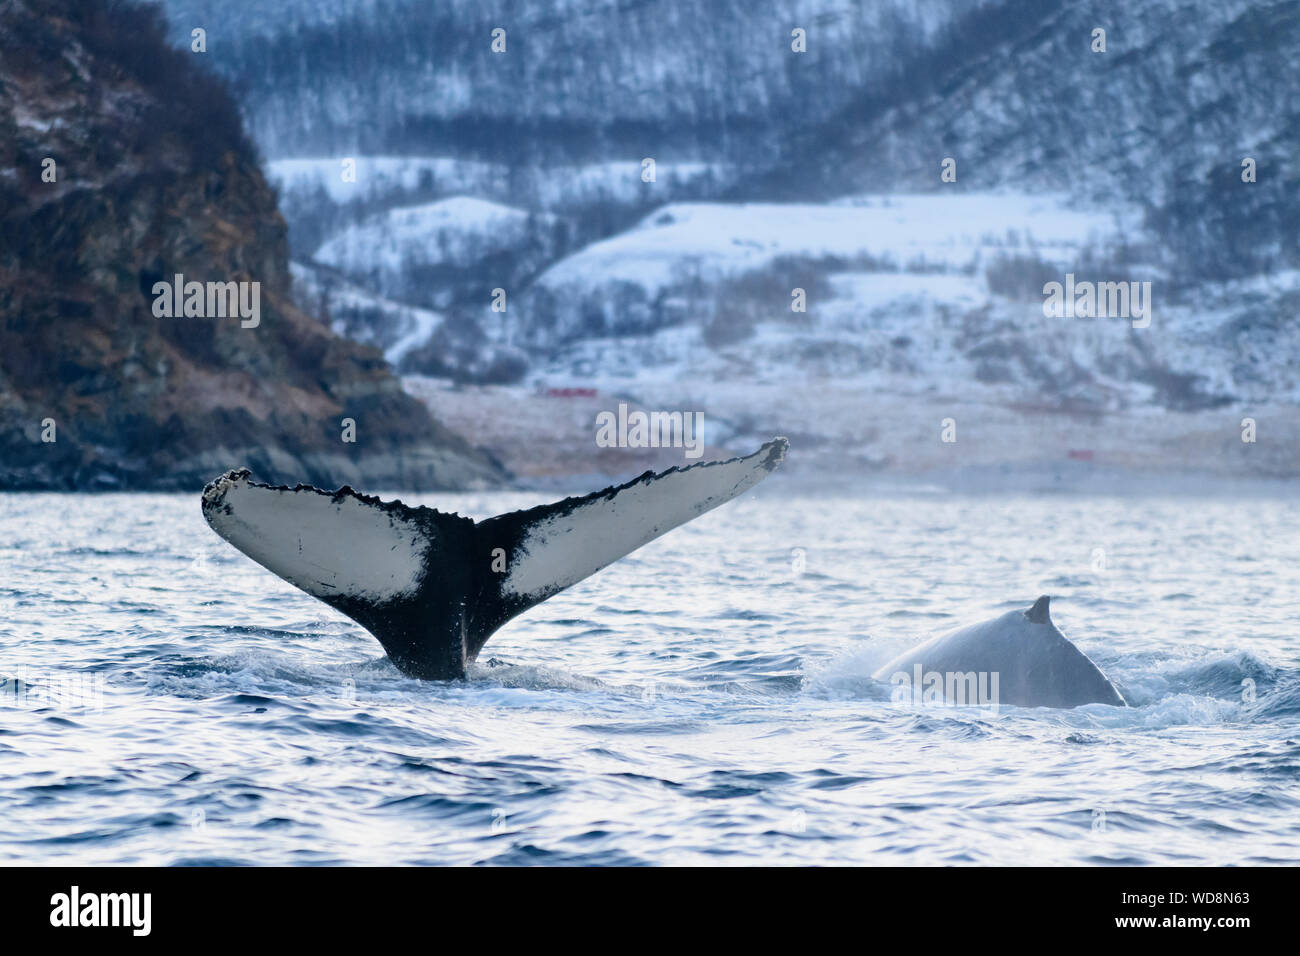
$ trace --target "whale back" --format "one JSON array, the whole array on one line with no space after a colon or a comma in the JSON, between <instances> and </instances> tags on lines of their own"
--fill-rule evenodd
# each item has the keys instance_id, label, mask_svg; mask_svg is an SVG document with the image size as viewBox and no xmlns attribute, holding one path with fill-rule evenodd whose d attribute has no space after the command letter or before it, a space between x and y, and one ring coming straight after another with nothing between
<instances>
[{"instance_id":1,"label":"whale back","mask_svg":"<svg viewBox=\"0 0 1300 956\"><path fill-rule=\"evenodd\" d=\"M1028 610L1013 610L1000 616L926 641L893 659L875 672L874 679L888 681L900 672L911 676L919 664L922 673L997 675L997 704L1070 708L1094 702L1126 707L1123 697L1097 666L1056 628L1050 617L1048 596L1042 596ZM951 682L944 681L945 693Z\"/></svg>"}]
</instances>

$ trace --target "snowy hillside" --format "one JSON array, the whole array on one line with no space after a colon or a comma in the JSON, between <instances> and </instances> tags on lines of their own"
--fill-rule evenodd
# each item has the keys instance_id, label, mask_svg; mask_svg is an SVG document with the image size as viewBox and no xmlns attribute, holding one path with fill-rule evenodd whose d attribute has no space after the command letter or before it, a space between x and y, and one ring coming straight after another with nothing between
<instances>
[{"instance_id":1,"label":"snowy hillside","mask_svg":"<svg viewBox=\"0 0 1300 956\"><path fill-rule=\"evenodd\" d=\"M1133 208L1101 213L1072 208L1063 197L968 193L947 199L933 194L848 198L826 205L670 205L619 237L592 245L548 269L531 288L518 317L496 325L506 339L552 356L542 367L555 379L589 378L608 388L614 380L809 380L831 375L895 393L939 386L1053 406L1112 410L1148 403L1177 408L1208 407L1235 399L1299 399L1296 357L1300 336L1288 330L1272 338L1273 349L1252 349L1240 331L1250 313L1294 293L1294 273L1226 290L1216 299L1183 300L1172 294L1163 274L1128 245L1140 213ZM1149 283L1148 315L1065 318L1045 315L1043 285L1076 279ZM794 311L792 293L803 288L806 311Z\"/></svg>"},{"instance_id":2,"label":"snowy hillside","mask_svg":"<svg viewBox=\"0 0 1300 956\"><path fill-rule=\"evenodd\" d=\"M1139 203L1171 269L1184 281L1237 278L1300 266L1300 230L1295 229L1295 198L1300 187L1300 103L1296 97L1295 63L1300 56L1300 4L1294 0L1145 0L1124 5L1095 0L1009 0L978 12L940 46L905 63L897 82L883 90L864 87L836 116L800 131L760 188L778 191L798 182L798 196L827 198L855 191L903 191L938 188L940 163L947 156L956 162L958 190L1062 191L1099 203Z\"/></svg>"},{"instance_id":3,"label":"snowy hillside","mask_svg":"<svg viewBox=\"0 0 1300 956\"><path fill-rule=\"evenodd\" d=\"M380 349L389 363L397 367L412 350L425 344L443 324L445 317L436 311L415 307L377 295L329 270L293 262L291 270L295 298L326 322L335 333Z\"/></svg>"},{"instance_id":4,"label":"snowy hillside","mask_svg":"<svg viewBox=\"0 0 1300 956\"><path fill-rule=\"evenodd\" d=\"M344 180L340 158L307 158L275 160L267 164L268 178L279 187L283 199L291 204L315 200L322 194L333 204L371 203L429 193L449 195L472 194L553 211L605 201L631 204L648 199L662 201L665 190L671 197L695 189L712 191L732 183L736 174L728 164L695 162L657 162L654 191L642 179L641 158L584 164L521 168L506 164L445 156L360 156L346 157L355 160L355 179Z\"/></svg>"},{"instance_id":5,"label":"snowy hillside","mask_svg":"<svg viewBox=\"0 0 1300 956\"><path fill-rule=\"evenodd\" d=\"M208 29L213 68L236 79L251 130L269 158L375 154L471 155L533 166L656 154L664 160L773 157L778 142L774 134L792 115L811 120L828 117L858 89L881 80L903 51L925 47L954 19L993 0L881 0L859 4L835 0L783 0L755 5L744 0L563 0L299 0L269 4L262 0L163 0L177 43L187 45L192 27ZM792 30L805 30L806 52L792 58ZM493 30L505 30L505 50L492 52Z\"/></svg>"},{"instance_id":6,"label":"snowy hillside","mask_svg":"<svg viewBox=\"0 0 1300 956\"><path fill-rule=\"evenodd\" d=\"M1300 146L1292 64L1300 52L1300 0L1143 0L1121 7L1092 0L893 0L872 4L787 0L772 6L725 0L600 1L590 4L298 0L271 8L251 0L164 0L180 43L190 23L212 23L210 66L233 81L289 223L297 300L343 333L380 348L418 393L476 435L530 419L524 408L615 395L642 402L693 402L708 412L716 440L734 445L782 420L814 447L845 450L859 464L901 460L878 447L883 431L859 423L862 402L891 409L901 434L929 435L932 417L959 407L1009 425L1019 416L1125 416L1130 423L1176 411L1218 441L1252 409L1300 403L1300 234L1294 216ZM1077 282L1142 298L1147 314L1046 315L1046 289ZM519 469L511 444L527 436L501 433L492 450ZM508 31L507 51L490 51L495 28ZM509 297L504 313L490 307L496 288ZM1135 468L1135 451L1112 453ZM799 28L807 51L791 48Z\"/></svg>"},{"instance_id":7,"label":"snowy hillside","mask_svg":"<svg viewBox=\"0 0 1300 956\"><path fill-rule=\"evenodd\" d=\"M497 271L498 283L531 272L550 258L555 218L544 214L535 217L522 210L471 197L456 197L418 206L393 209L342 229L315 251L312 261L335 269L387 297L442 309L461 296L469 295L480 283L479 276Z\"/></svg>"},{"instance_id":8,"label":"snowy hillside","mask_svg":"<svg viewBox=\"0 0 1300 956\"><path fill-rule=\"evenodd\" d=\"M515 325L528 343L544 347L594 333L617 334L673 323L676 312L687 322L705 318L690 300L693 289L756 273L791 274L782 300L768 303L769 309L789 311L791 290L799 285L799 273L822 273L847 265L879 273L976 273L999 257L1030 255L1064 269L1091 250L1103 250L1117 243L1133 213L1089 213L1068 208L1061 197L1047 196L929 194L850 198L827 204L676 204L666 206L621 235L593 244L549 268L534 284L522 320Z\"/></svg>"},{"instance_id":9,"label":"snowy hillside","mask_svg":"<svg viewBox=\"0 0 1300 956\"><path fill-rule=\"evenodd\" d=\"M733 185L741 172L727 163L657 162L652 183L643 180L642 158L569 165L519 166L446 156L360 156L276 160L267 165L268 179L277 187L285 216L292 225L291 240L296 256L306 259L342 232L370 226L385 213L429 205L440 200L473 197L539 214L551 226L544 231L555 256L626 226L655 205L670 200L715 197ZM462 206L468 214L474 207Z\"/></svg>"}]
</instances>

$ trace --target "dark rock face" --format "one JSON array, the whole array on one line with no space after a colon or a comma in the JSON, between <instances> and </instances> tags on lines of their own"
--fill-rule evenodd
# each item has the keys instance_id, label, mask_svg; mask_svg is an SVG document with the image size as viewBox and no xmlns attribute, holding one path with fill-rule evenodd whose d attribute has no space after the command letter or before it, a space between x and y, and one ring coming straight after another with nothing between
<instances>
[{"instance_id":1,"label":"dark rock face","mask_svg":"<svg viewBox=\"0 0 1300 956\"><path fill-rule=\"evenodd\" d=\"M340 339L290 302L287 229L223 85L195 65L197 55L168 48L158 11L91 0L72 5L26 0L6 0L0 4L0 488L195 488L232 466L246 465L270 480L428 489L496 484L504 475L498 464L432 420L422 405L404 393L376 350ZM187 281L260 283L260 323L244 328L240 318L155 316L153 286L180 273ZM344 418L355 420L355 442L342 441Z\"/></svg>"}]
</instances>

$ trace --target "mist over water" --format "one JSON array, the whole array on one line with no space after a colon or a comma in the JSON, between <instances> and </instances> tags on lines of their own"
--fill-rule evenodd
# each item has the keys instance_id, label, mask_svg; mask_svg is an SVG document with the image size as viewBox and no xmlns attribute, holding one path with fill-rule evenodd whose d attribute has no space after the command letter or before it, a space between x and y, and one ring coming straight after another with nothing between
<instances>
[{"instance_id":1,"label":"mist over water","mask_svg":"<svg viewBox=\"0 0 1300 956\"><path fill-rule=\"evenodd\" d=\"M869 497L797 496L780 479L664 537L519 618L492 638L467 682L423 683L400 675L365 631L229 548L203 525L196 495L0 495L0 701L0 859L33 863L570 863L1238 864L1300 861L1300 638L1300 507L1293 500L882 493ZM870 673L916 640L1029 604L1039 593L1053 594L1053 619L1135 706L1071 709L902 707ZM554 497L493 492L405 499L480 518ZM57 699L73 676L102 677L102 700Z\"/></svg>"}]
</instances>

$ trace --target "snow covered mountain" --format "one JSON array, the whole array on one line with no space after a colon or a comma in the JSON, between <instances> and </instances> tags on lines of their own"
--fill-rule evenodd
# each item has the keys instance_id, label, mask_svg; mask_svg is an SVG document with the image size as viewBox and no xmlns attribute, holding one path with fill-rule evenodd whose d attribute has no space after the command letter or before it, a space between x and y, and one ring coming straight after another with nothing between
<instances>
[{"instance_id":1,"label":"snow covered mountain","mask_svg":"<svg viewBox=\"0 0 1300 956\"><path fill-rule=\"evenodd\" d=\"M968 396L1102 412L1150 404L1184 411L1246 401L1300 401L1300 327L1284 321L1267 340L1251 335L1271 306L1295 296L1297 271L1199 288L1191 298L1177 293L1157 257L1131 245L1143 215L1136 205L1083 212L1060 194L969 193L846 197L826 204L670 204L632 228L563 259L531 283L515 316L497 316L482 308L481 321L501 341L546 357L544 374L556 379L600 381L744 380L758 382L835 377L896 394L943 381ZM1042 287L1051 282L1119 288L1127 303L1124 314L1048 314Z\"/></svg>"},{"instance_id":2,"label":"snow covered mountain","mask_svg":"<svg viewBox=\"0 0 1300 956\"><path fill-rule=\"evenodd\" d=\"M1300 231L1296 230L1295 198L1300 182L1300 109L1294 65L1300 53L1300 3L1295 0L1151 0L1119 5L1098 0L1008 0L967 17L959 31L907 63L900 81L886 90L862 88L839 114L788 140L789 149L765 182L767 189L798 181L800 195L838 196L848 192L935 189L942 157L957 161L957 189L1061 190L1106 207L1124 201L1141 204L1147 214L1145 226L1181 279L1238 278L1300 263Z\"/></svg>"},{"instance_id":3,"label":"snow covered mountain","mask_svg":"<svg viewBox=\"0 0 1300 956\"><path fill-rule=\"evenodd\" d=\"M236 87L289 223L299 301L317 302L337 330L380 347L427 400L463 409L466 422L491 423L462 388L511 389L505 406L558 389L708 407L725 441L746 436L746 421L788 415L804 422L806 442L853 449L858 462L884 461L871 431L856 432L855 399L808 405L790 387L910 400L926 422L945 407L981 407L1088 416L1174 412L1238 422L1249 408L1300 403L1300 336L1293 318L1300 288L1300 233L1294 217L1300 130L1293 63L1300 54L1300 0L1139 0L1121 7L1092 0L983 0L854 4L817 0L751 5L735 0L609 0L592 4L305 0L275 6L237 0L164 0L179 43L193 24L210 23L210 64ZM1048 284L1142 297L1145 316L1109 312L1049 315ZM506 30L506 50L492 52L494 29ZM1270 464L1271 474L1296 467L1295 457Z\"/></svg>"},{"instance_id":4,"label":"snow covered mountain","mask_svg":"<svg viewBox=\"0 0 1300 956\"><path fill-rule=\"evenodd\" d=\"M825 118L849 102L854 91L883 80L906 50L925 47L955 18L992 0L781 0L758 4L738 0L324 0L163 0L177 43L189 47L192 28L207 29L211 64L235 82L254 136L270 159L346 155L451 155L539 165L657 154L664 162L724 154L753 163L755 150L774 158L780 145L776 134L794 118ZM804 31L805 53L792 56L795 29Z\"/></svg>"}]
</instances>

